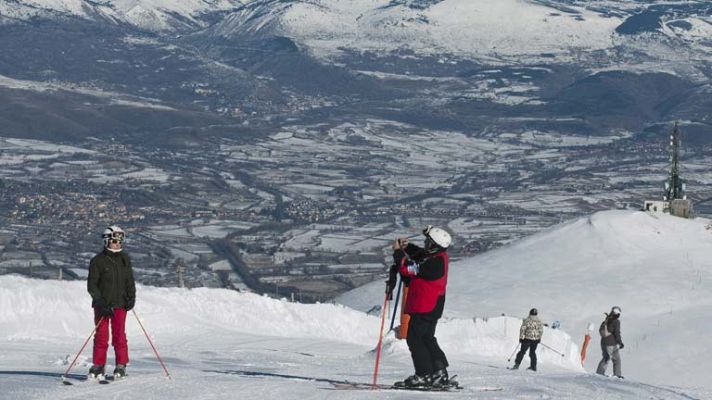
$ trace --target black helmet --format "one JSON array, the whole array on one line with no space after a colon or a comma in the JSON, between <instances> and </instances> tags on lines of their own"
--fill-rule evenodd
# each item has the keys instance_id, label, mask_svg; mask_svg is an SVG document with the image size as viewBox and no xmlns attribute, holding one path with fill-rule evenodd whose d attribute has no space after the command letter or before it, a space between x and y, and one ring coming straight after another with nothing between
<instances>
[{"instance_id":1,"label":"black helmet","mask_svg":"<svg viewBox=\"0 0 712 400\"><path fill-rule=\"evenodd\" d=\"M538 310L536 308L532 308L529 313L529 315L534 315L534 316L538 315Z\"/></svg>"}]
</instances>

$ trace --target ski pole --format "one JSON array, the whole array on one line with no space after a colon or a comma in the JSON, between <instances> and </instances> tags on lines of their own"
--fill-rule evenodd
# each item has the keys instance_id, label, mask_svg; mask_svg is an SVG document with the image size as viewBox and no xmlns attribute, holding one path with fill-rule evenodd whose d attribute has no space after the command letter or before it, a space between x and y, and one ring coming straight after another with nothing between
<instances>
[{"instance_id":1,"label":"ski pole","mask_svg":"<svg viewBox=\"0 0 712 400\"><path fill-rule=\"evenodd\" d=\"M87 338L79 351L72 362L64 373L61 377L61 380L64 384L71 385L71 383L65 380L69 372L74 365L79 356L83 351L91 337L93 336L98 327L104 319L104 316L101 317L90 334Z\"/></svg>"},{"instance_id":2,"label":"ski pole","mask_svg":"<svg viewBox=\"0 0 712 400\"><path fill-rule=\"evenodd\" d=\"M385 311L387 307L388 299L388 294L386 293L382 310L381 320L379 334L379 338L377 346L377 353L374 370L373 380L372 384L374 388L376 388L377 382L378 369L379 365L382 345L383 331L385 320Z\"/></svg>"},{"instance_id":3,"label":"ski pole","mask_svg":"<svg viewBox=\"0 0 712 400\"><path fill-rule=\"evenodd\" d=\"M509 362L514 355L518 349L520 345L520 343L517 343L517 344L514 350L510 356L507 360Z\"/></svg>"},{"instance_id":4,"label":"ski pole","mask_svg":"<svg viewBox=\"0 0 712 400\"><path fill-rule=\"evenodd\" d=\"M562 357L566 356L562 353L545 344L541 342L540 343L541 345L556 353L557 354L558 354Z\"/></svg>"},{"instance_id":5,"label":"ski pole","mask_svg":"<svg viewBox=\"0 0 712 400\"><path fill-rule=\"evenodd\" d=\"M402 279L400 279L399 282L394 305L392 318L391 319L390 327L388 331L389 332L393 330L395 319L397 312L400 295L401 287L403 283Z\"/></svg>"},{"instance_id":6,"label":"ski pole","mask_svg":"<svg viewBox=\"0 0 712 400\"><path fill-rule=\"evenodd\" d=\"M143 325L137 315L135 311L136 310L132 310L133 314L140 326L154 352L165 372L168 379L171 379L170 375L163 362L153 343L150 338Z\"/></svg>"}]
</instances>

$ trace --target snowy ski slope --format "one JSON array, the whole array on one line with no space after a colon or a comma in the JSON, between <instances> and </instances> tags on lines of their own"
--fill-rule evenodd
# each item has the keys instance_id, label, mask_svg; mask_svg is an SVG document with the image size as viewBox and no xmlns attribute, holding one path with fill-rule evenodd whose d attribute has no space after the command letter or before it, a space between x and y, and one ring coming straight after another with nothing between
<instances>
[{"instance_id":1,"label":"snowy ski slope","mask_svg":"<svg viewBox=\"0 0 712 400\"><path fill-rule=\"evenodd\" d=\"M634 211L607 211L564 223L500 249L451 265L448 300L445 311L447 316L457 318L472 315L510 315L523 317L531 307L538 307L542 319L549 322L560 320L563 328L581 344L588 323L594 323L596 331L605 313L615 304L622 308L622 334L626 347L623 351L623 375L632 379L686 386L710 386L707 377L712 365L712 341L708 333L710 326L707 321L712 304L712 226L707 219L686 220L666 215L655 215ZM362 310L368 303L363 300L372 297L382 290L382 283L376 282L344 295L339 301ZM601 355L596 332L586 367L587 371L594 371ZM683 360L695 360L695 368L690 368Z\"/></svg>"},{"instance_id":2,"label":"snowy ski slope","mask_svg":"<svg viewBox=\"0 0 712 400\"><path fill-rule=\"evenodd\" d=\"M438 329L438 337L451 362L451 372L459 374L465 391L446 395L455 398L513 399L518 398L606 399L703 399L712 397L712 390L704 378L710 342L703 328L709 328L710 284L707 279L711 234L708 220L689 221L665 216L655 217L635 212L606 212L562 225L499 250L453 264L445 317ZM108 385L82 382L70 387L59 384L59 378L93 327L84 282L42 281L4 275L0 279L0 383L3 399L77 399L86 397L168 399L275 398L284 399L320 399L413 398L413 393L366 391L333 391L329 380L371 382L379 318L336 304L296 304L251 294L217 289L182 289L139 286L136 311L153 338L173 378L167 380L132 314L127 324L131 359L129 380ZM582 322L595 319L613 303L623 307L623 333L627 346L623 351L624 382L584 372L576 360ZM564 358L542 347L539 373L505 370L507 357L515 347L520 320L498 314L523 315L533 304L539 307L543 320L561 319L563 330L546 330L542 342L565 354ZM385 341L379 382L392 382L413 372L406 345L389 334ZM383 283L378 282L343 297L356 307L381 303ZM85 374L90 361L90 348L84 352L73 374ZM683 251L677 271L668 266L673 247ZM596 337L589 356L597 362ZM668 300L677 300L671 314L665 305ZM479 392L483 388L503 388L493 392ZM581 298L590 300L572 311ZM668 374L658 379L655 374L664 369ZM613 288L605 289L610 280L615 275ZM688 275L701 270L695 281ZM656 290L657 296L649 299L648 292ZM608 299L616 288L615 301ZM655 386L641 382L657 380Z\"/></svg>"}]
</instances>

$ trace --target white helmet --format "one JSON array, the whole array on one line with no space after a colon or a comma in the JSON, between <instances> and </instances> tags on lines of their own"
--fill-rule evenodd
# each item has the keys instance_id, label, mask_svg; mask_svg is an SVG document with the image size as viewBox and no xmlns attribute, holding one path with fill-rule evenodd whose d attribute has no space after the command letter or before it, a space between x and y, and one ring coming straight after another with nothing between
<instances>
[{"instance_id":1,"label":"white helmet","mask_svg":"<svg viewBox=\"0 0 712 400\"><path fill-rule=\"evenodd\" d=\"M111 240L115 240L119 242L119 243L123 245L125 238L125 232L118 226L114 225L108 227L103 231L102 236L104 247L109 248L109 243Z\"/></svg>"},{"instance_id":2,"label":"white helmet","mask_svg":"<svg viewBox=\"0 0 712 400\"><path fill-rule=\"evenodd\" d=\"M435 227L429 225L423 230L423 234L438 246L446 250L450 245L452 241L452 237L448 232L441 228Z\"/></svg>"}]
</instances>

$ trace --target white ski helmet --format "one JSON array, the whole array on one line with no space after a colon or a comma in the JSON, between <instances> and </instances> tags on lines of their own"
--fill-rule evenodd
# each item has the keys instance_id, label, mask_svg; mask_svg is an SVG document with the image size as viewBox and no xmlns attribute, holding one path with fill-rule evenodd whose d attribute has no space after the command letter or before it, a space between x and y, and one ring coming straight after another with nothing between
<instances>
[{"instance_id":1,"label":"white ski helmet","mask_svg":"<svg viewBox=\"0 0 712 400\"><path fill-rule=\"evenodd\" d=\"M123 245L125 238L125 233L119 226L113 225L108 227L103 231L102 236L104 247L108 248L110 240L116 240Z\"/></svg>"},{"instance_id":2,"label":"white ski helmet","mask_svg":"<svg viewBox=\"0 0 712 400\"><path fill-rule=\"evenodd\" d=\"M435 227L429 225L423 230L423 234L438 246L446 250L450 245L452 241L452 237L448 232L441 228Z\"/></svg>"}]
</instances>

